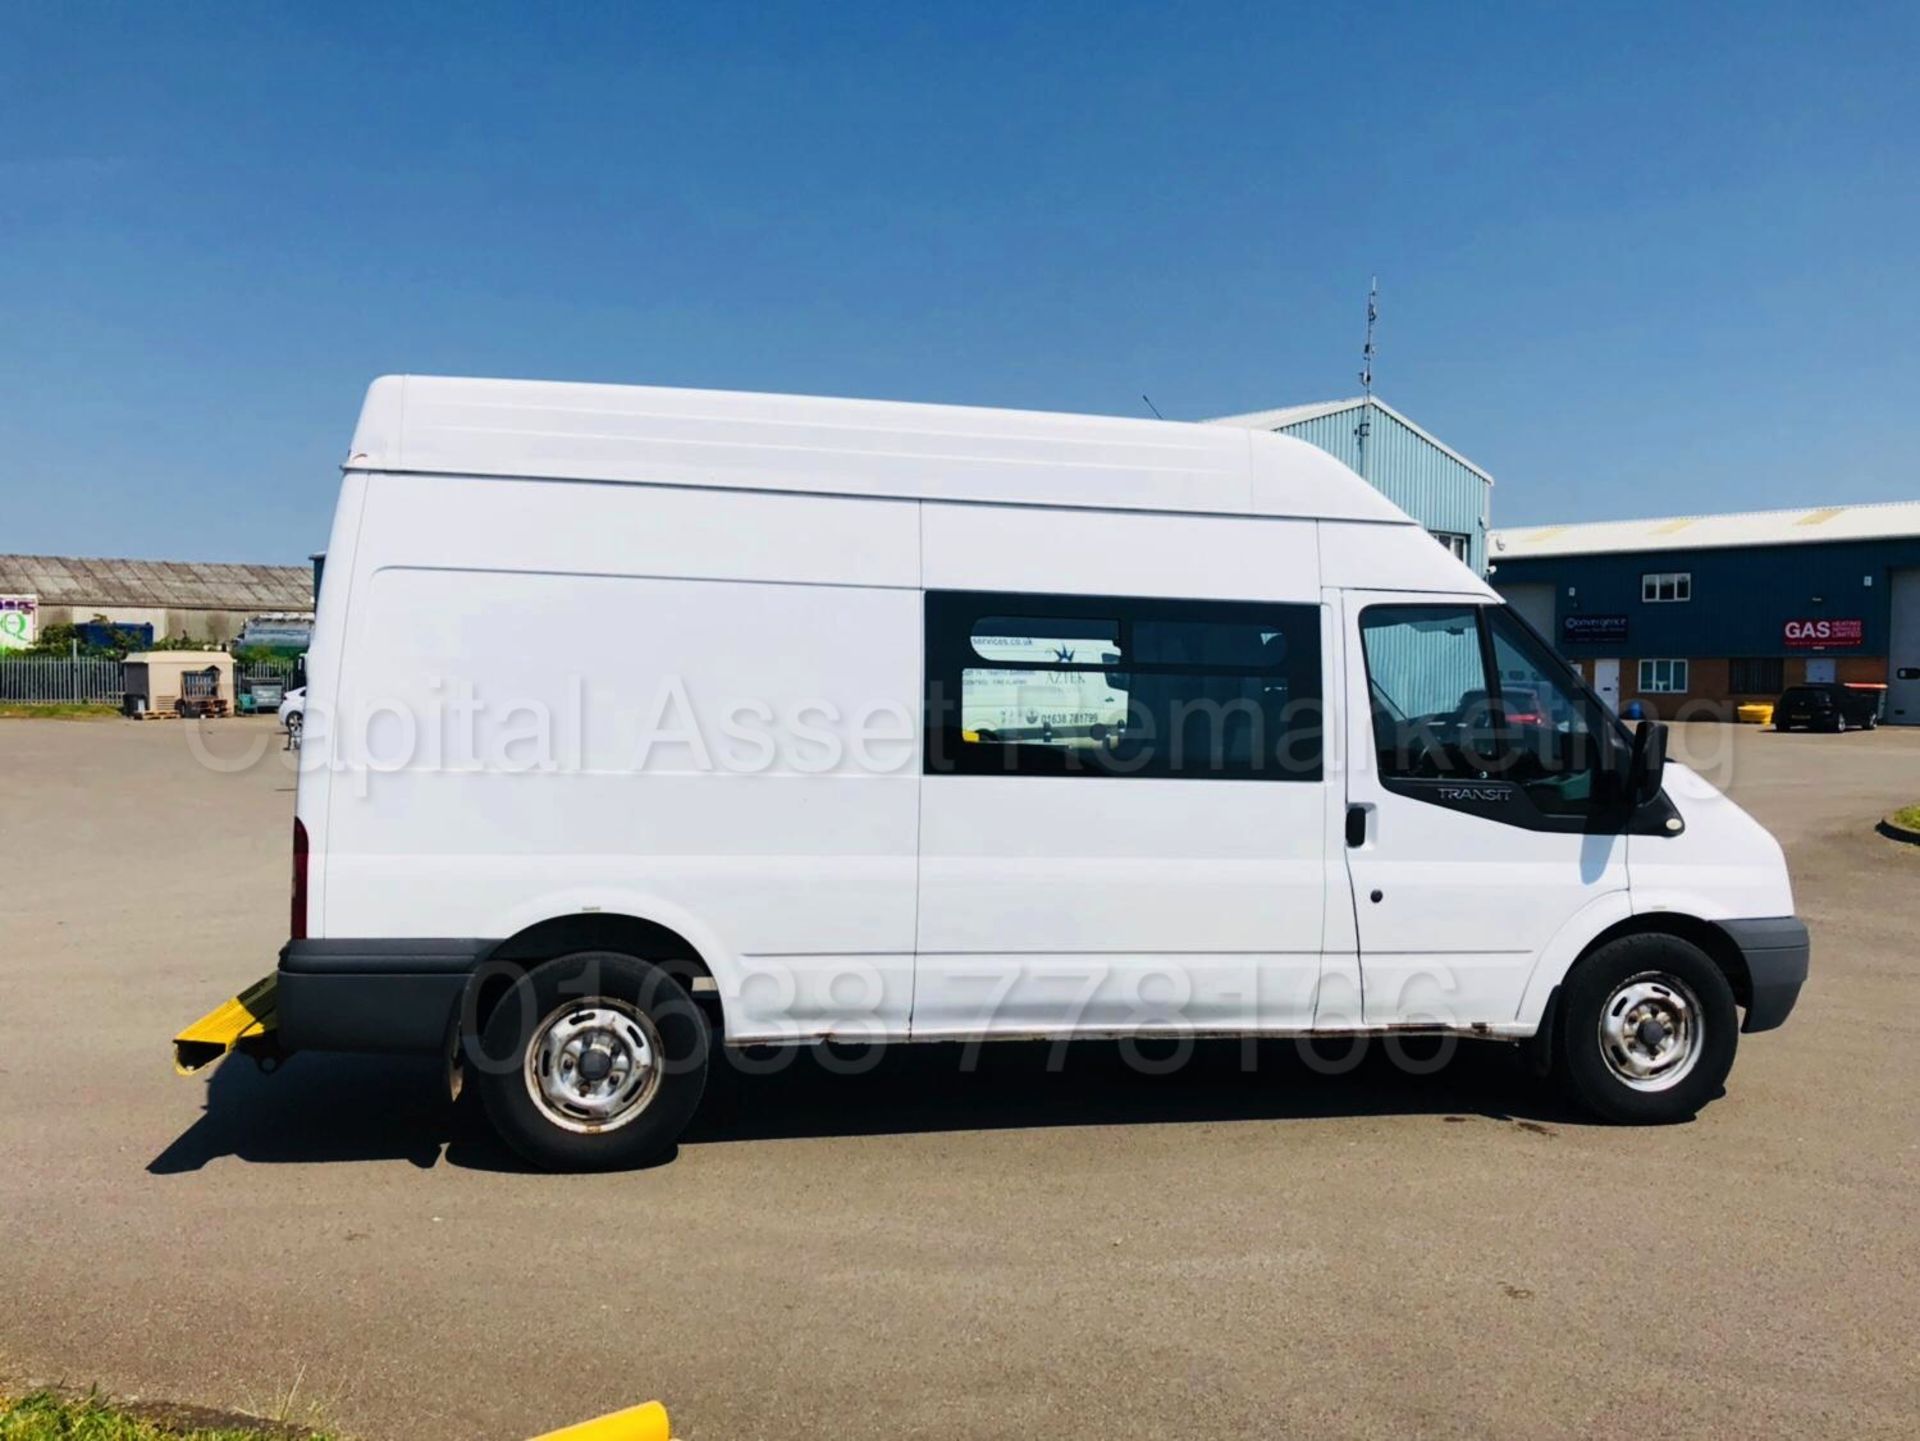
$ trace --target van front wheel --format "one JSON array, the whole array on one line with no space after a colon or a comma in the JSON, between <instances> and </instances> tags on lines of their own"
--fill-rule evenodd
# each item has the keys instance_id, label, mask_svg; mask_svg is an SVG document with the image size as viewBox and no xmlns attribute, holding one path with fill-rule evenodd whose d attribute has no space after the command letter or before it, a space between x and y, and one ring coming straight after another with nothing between
<instances>
[{"instance_id":1,"label":"van front wheel","mask_svg":"<svg viewBox=\"0 0 1920 1441\"><path fill-rule=\"evenodd\" d=\"M681 984L655 964L618 953L584 952L545 962L524 975L495 1007L482 1028L478 1057L470 1059L489 1119L502 1138L525 1159L546 1169L574 1171L623 1169L646 1164L666 1155L695 1112L705 1087L710 1039L707 1020Z\"/></svg>"},{"instance_id":2,"label":"van front wheel","mask_svg":"<svg viewBox=\"0 0 1920 1441\"><path fill-rule=\"evenodd\" d=\"M1579 1103L1606 1120L1631 1124L1663 1124L1688 1119L1721 1091L1737 1047L1737 1010L1727 978L1703 951L1678 937L1650 934L1622 937L1604 945L1574 968L1563 991L1555 1056L1565 1084Z\"/></svg>"}]
</instances>

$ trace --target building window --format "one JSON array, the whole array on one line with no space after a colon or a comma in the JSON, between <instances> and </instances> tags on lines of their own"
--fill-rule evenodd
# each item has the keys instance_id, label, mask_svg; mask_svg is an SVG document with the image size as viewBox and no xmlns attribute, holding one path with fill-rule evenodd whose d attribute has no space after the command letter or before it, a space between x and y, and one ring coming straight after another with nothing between
<instances>
[{"instance_id":1,"label":"building window","mask_svg":"<svg viewBox=\"0 0 1920 1441\"><path fill-rule=\"evenodd\" d=\"M1433 531L1434 538L1457 559L1464 563L1469 563L1471 548L1471 536L1460 533Z\"/></svg>"},{"instance_id":2,"label":"building window","mask_svg":"<svg viewBox=\"0 0 1920 1441\"><path fill-rule=\"evenodd\" d=\"M1641 659L1639 663L1639 691L1646 694L1665 693L1685 693L1688 689L1688 661L1684 659Z\"/></svg>"},{"instance_id":3,"label":"building window","mask_svg":"<svg viewBox=\"0 0 1920 1441\"><path fill-rule=\"evenodd\" d=\"M1733 694L1755 694L1777 696L1784 688L1784 661L1777 657L1735 658L1730 661L1729 691Z\"/></svg>"},{"instance_id":4,"label":"building window","mask_svg":"<svg viewBox=\"0 0 1920 1441\"><path fill-rule=\"evenodd\" d=\"M1691 572L1643 573L1642 580L1642 601L1648 603L1686 602L1691 600Z\"/></svg>"},{"instance_id":5,"label":"building window","mask_svg":"<svg viewBox=\"0 0 1920 1441\"><path fill-rule=\"evenodd\" d=\"M1320 620L1318 606L930 591L926 598L926 769L929 774L1142 776L1163 778L1319 781L1322 775Z\"/></svg>"}]
</instances>

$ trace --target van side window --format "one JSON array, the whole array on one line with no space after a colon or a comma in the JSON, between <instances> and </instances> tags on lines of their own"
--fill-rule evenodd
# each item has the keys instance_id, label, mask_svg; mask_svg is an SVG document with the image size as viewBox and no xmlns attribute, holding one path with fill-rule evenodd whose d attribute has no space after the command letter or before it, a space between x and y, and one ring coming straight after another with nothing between
<instances>
[{"instance_id":1,"label":"van side window","mask_svg":"<svg viewBox=\"0 0 1920 1441\"><path fill-rule=\"evenodd\" d=\"M1373 606L1362 612L1361 623L1378 766L1382 778L1421 779L1485 779L1493 769L1487 734L1489 690L1475 606Z\"/></svg>"},{"instance_id":2,"label":"van side window","mask_svg":"<svg viewBox=\"0 0 1920 1441\"><path fill-rule=\"evenodd\" d=\"M1600 809L1598 790L1613 736L1596 700L1507 607L1444 605L1384 606L1366 608L1360 622L1367 671L1378 769L1383 781L1408 783L1410 795L1444 805L1459 799L1454 789L1426 790L1420 782L1504 782L1522 791L1529 813L1548 822L1580 822ZM1512 793L1480 789L1466 797L1476 805ZM1521 820L1494 812L1492 818Z\"/></svg>"},{"instance_id":3,"label":"van side window","mask_svg":"<svg viewBox=\"0 0 1920 1441\"><path fill-rule=\"evenodd\" d=\"M926 769L929 774L993 774L1319 781L1322 775L1320 624L1318 606L930 591L926 600Z\"/></svg>"}]
</instances>

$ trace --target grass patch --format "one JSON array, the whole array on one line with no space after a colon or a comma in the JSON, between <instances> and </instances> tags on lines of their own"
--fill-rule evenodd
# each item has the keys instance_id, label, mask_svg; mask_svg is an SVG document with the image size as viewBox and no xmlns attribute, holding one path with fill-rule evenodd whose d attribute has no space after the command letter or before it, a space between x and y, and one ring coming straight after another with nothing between
<instances>
[{"instance_id":1,"label":"grass patch","mask_svg":"<svg viewBox=\"0 0 1920 1441\"><path fill-rule=\"evenodd\" d=\"M217 1417L194 1408L157 1406L120 1407L95 1396L73 1398L42 1392L17 1400L0 1398L0 1441L261 1441L265 1438L307 1437L314 1441L329 1441L323 1434L270 1422L251 1423L242 1418Z\"/></svg>"},{"instance_id":2,"label":"grass patch","mask_svg":"<svg viewBox=\"0 0 1920 1441\"><path fill-rule=\"evenodd\" d=\"M1891 820L1895 825L1909 830L1920 831L1920 802L1897 810L1892 813Z\"/></svg>"},{"instance_id":3,"label":"grass patch","mask_svg":"<svg viewBox=\"0 0 1920 1441\"><path fill-rule=\"evenodd\" d=\"M81 703L18 703L0 702L0 719L110 719L122 714L116 705Z\"/></svg>"}]
</instances>

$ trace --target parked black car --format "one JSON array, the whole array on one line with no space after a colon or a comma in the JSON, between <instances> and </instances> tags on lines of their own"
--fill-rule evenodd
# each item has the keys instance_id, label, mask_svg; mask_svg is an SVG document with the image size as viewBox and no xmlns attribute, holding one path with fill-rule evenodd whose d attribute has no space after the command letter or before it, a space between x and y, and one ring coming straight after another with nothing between
<instances>
[{"instance_id":1,"label":"parked black car","mask_svg":"<svg viewBox=\"0 0 1920 1441\"><path fill-rule=\"evenodd\" d=\"M1802 726L1812 729L1843 731L1855 726L1873 730L1877 725L1881 696L1879 691L1853 688L1835 683L1812 683L1789 688L1779 698L1774 711L1775 729L1783 731Z\"/></svg>"}]
</instances>

